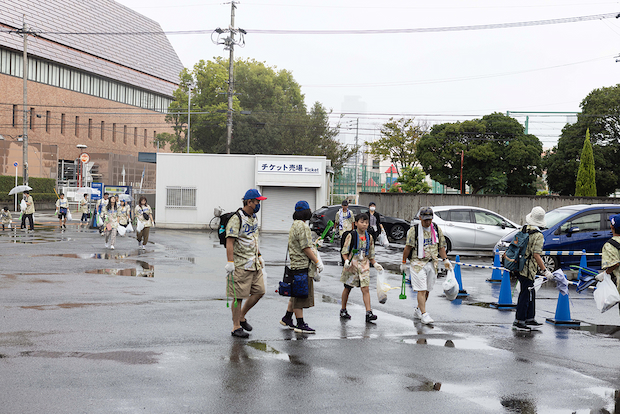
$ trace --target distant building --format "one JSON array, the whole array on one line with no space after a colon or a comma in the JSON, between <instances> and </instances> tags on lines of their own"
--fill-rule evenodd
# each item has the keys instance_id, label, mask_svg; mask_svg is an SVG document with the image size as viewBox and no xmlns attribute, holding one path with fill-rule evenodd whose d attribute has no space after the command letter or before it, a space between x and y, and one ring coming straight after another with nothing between
<instances>
[{"instance_id":1,"label":"distant building","mask_svg":"<svg viewBox=\"0 0 620 414\"><path fill-rule=\"evenodd\" d=\"M77 1L73 0L21 0L0 3L0 134L5 138L0 143L0 174L15 175L14 161L19 163L18 174L22 173L23 95L22 64L23 38L16 30L21 29L24 21L30 31L37 32L36 36L28 35L28 110L29 176L67 179L81 151L76 145L86 145L93 180L117 186L122 180L121 173L124 167L126 185L139 185L143 170L145 188L155 188L155 165L137 162L138 152L156 152L154 137L160 132L173 132L163 118L179 82L179 74L183 66L159 24L112 0ZM141 34L118 34L141 31Z\"/></svg>"}]
</instances>

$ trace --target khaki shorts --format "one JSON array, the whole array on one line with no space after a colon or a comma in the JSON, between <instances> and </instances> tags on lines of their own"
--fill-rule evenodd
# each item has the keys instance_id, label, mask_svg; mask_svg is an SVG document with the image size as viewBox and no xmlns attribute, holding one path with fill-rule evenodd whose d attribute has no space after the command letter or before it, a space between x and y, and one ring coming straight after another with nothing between
<instances>
[{"instance_id":1,"label":"khaki shorts","mask_svg":"<svg viewBox=\"0 0 620 414\"><path fill-rule=\"evenodd\" d=\"M262 270L254 271L247 270L240 268L235 268L234 275L227 275L227 296L240 299L246 299L253 295L265 295L265 288L263 279Z\"/></svg>"}]
</instances>

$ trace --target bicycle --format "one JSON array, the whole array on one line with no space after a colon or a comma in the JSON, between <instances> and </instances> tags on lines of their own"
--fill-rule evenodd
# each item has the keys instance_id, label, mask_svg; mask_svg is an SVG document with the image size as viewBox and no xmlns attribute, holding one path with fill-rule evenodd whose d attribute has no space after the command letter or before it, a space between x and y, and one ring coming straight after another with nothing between
<instances>
[{"instance_id":1,"label":"bicycle","mask_svg":"<svg viewBox=\"0 0 620 414\"><path fill-rule=\"evenodd\" d=\"M224 211L224 209L218 206L214 208L214 216L210 221L209 226L210 230L215 231L219 229L220 221L220 217Z\"/></svg>"}]
</instances>

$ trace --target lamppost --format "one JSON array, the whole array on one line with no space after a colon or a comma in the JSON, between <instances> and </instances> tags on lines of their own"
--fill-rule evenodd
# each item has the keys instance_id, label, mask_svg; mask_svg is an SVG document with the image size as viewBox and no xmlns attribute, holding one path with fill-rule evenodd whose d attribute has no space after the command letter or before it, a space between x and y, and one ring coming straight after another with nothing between
<instances>
[{"instance_id":1,"label":"lamppost","mask_svg":"<svg viewBox=\"0 0 620 414\"><path fill-rule=\"evenodd\" d=\"M194 82L190 81L188 84L188 120L187 141L187 152L189 155L190 149L190 139L191 127L190 129L191 123L191 97L192 91L195 86Z\"/></svg>"}]
</instances>

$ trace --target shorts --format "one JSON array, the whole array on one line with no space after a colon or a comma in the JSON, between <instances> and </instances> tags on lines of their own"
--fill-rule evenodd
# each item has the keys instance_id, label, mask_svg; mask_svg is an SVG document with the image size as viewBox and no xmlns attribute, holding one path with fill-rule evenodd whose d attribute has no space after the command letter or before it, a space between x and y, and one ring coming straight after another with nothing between
<instances>
[{"instance_id":1,"label":"shorts","mask_svg":"<svg viewBox=\"0 0 620 414\"><path fill-rule=\"evenodd\" d=\"M59 221L60 220L64 218L66 218L67 214L67 212L65 208L64 213L62 209L61 209L58 214Z\"/></svg>"},{"instance_id":2,"label":"shorts","mask_svg":"<svg viewBox=\"0 0 620 414\"><path fill-rule=\"evenodd\" d=\"M265 289L262 270L252 271L239 268L235 268L233 275L228 275L226 280L227 282L227 296L240 299L246 299L253 295L265 295Z\"/></svg>"},{"instance_id":3,"label":"shorts","mask_svg":"<svg viewBox=\"0 0 620 414\"><path fill-rule=\"evenodd\" d=\"M411 278L411 286L414 291L432 291L436 281L437 275L433 261L431 260L425 264L421 270L417 273L412 270L410 272Z\"/></svg>"}]
</instances>

